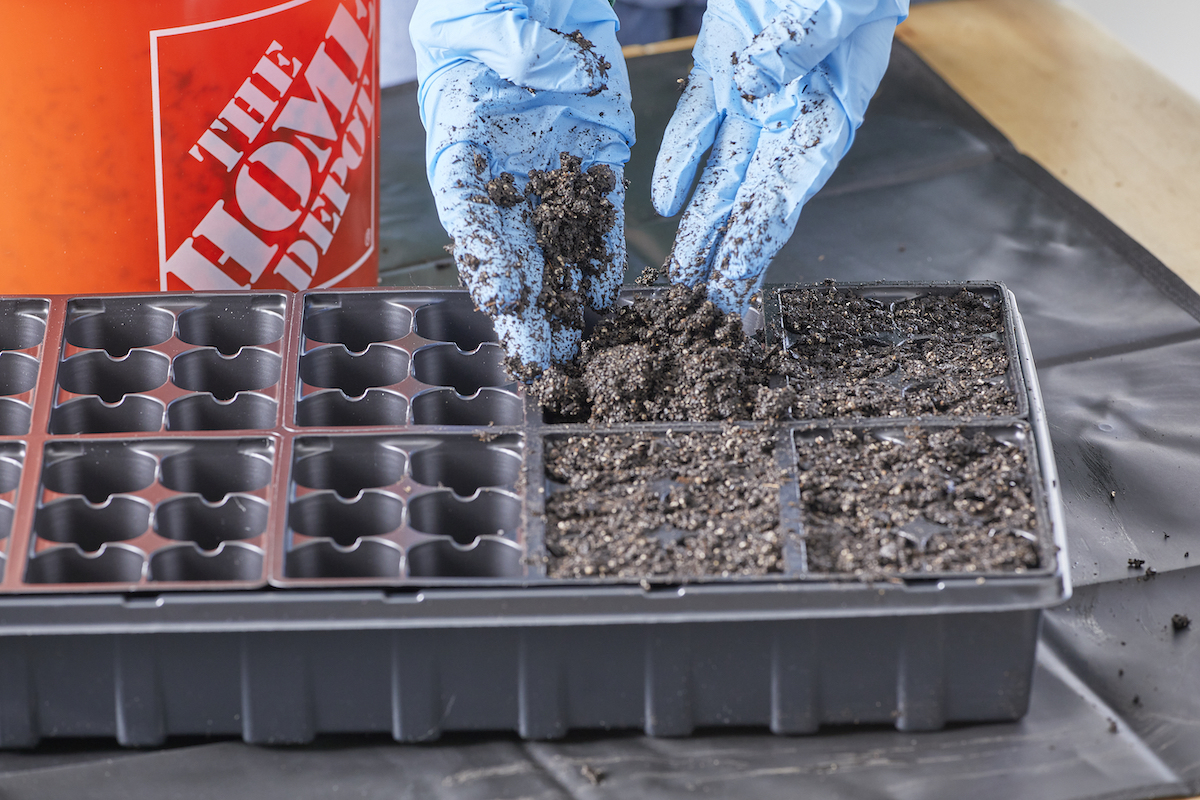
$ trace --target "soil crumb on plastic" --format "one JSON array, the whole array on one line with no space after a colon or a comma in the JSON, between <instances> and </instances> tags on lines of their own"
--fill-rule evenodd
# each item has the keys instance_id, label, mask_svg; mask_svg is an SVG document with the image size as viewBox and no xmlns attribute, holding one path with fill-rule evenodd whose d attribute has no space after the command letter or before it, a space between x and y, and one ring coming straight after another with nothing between
<instances>
[{"instance_id":1,"label":"soil crumb on plastic","mask_svg":"<svg viewBox=\"0 0 1200 800\"><path fill-rule=\"evenodd\" d=\"M1175 632L1182 631L1190 627L1191 621L1187 615L1177 613L1172 616L1171 621L1172 627Z\"/></svg>"},{"instance_id":2,"label":"soil crumb on plastic","mask_svg":"<svg viewBox=\"0 0 1200 800\"><path fill-rule=\"evenodd\" d=\"M544 464L547 477L558 485L546 498L546 541L548 575L553 578L637 578L663 576L673 579L777 573L783 569L782 549L784 534L781 524L779 494L784 475L775 460L776 433L728 426L723 431L610 434L547 439Z\"/></svg>"},{"instance_id":3,"label":"soil crumb on plastic","mask_svg":"<svg viewBox=\"0 0 1200 800\"><path fill-rule=\"evenodd\" d=\"M776 367L798 395L793 414L796 418L890 417L930 415L1013 415L1017 408L1006 379L1009 363L1004 344L1001 306L965 289L954 296L930 294L888 305L828 286L781 294L783 324L791 342Z\"/></svg>"},{"instance_id":4,"label":"soil crumb on plastic","mask_svg":"<svg viewBox=\"0 0 1200 800\"><path fill-rule=\"evenodd\" d=\"M1000 442L980 430L969 435L956 428L930 431L912 428L898 434L861 437L852 431L838 430L812 437L797 435L798 468L810 572L851 574L865 578L905 572L1022 572L1040 566L1036 516L1024 454L1019 448Z\"/></svg>"},{"instance_id":5,"label":"soil crumb on plastic","mask_svg":"<svg viewBox=\"0 0 1200 800\"><path fill-rule=\"evenodd\" d=\"M724 313L706 298L705 289L674 285L659 298L641 296L600 322L574 362L550 368L528 389L555 418L598 423L649 421L707 421L752 419L757 411L772 417L786 416L788 392L766 389L765 359L761 345L744 333L741 316Z\"/></svg>"}]
</instances>

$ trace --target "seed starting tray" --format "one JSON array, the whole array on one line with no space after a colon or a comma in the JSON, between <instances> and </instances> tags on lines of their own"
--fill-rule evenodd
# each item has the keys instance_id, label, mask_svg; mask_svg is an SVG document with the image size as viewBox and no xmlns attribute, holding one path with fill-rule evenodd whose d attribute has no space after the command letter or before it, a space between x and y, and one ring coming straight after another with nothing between
<instances>
[{"instance_id":1,"label":"seed starting tray","mask_svg":"<svg viewBox=\"0 0 1200 800\"><path fill-rule=\"evenodd\" d=\"M451 730L508 729L529 737L561 736L570 728L642 728L650 734L676 735L709 725L768 725L777 732L810 732L823 724L874 722L919 731L954 721L1013 719L1025 712L1041 610L1068 597L1061 501L1032 358L1011 294L1000 284L839 284L839 288L886 304L969 288L1001 308L1015 413L1010 417L793 420L772 425L781 466L793 474L780 488L784 535L782 572L757 577L557 579L546 577L544 498L557 487L542 472L543 445L557 437L619 432L720 431L720 423L553 424L506 374L490 322L457 290L0 298L0 746L28 746L43 736L113 736L126 745L154 745L171 735L239 735L252 742L302 742L321 732L389 731L399 740L423 740ZM911 427L976 429L1025 452L1037 511L1041 566L1021 573L913 573L867 582L843 575L809 574L795 477L796 437L841 428L884 439ZM800 287L768 286L746 325L785 347L778 294Z\"/></svg>"}]
</instances>

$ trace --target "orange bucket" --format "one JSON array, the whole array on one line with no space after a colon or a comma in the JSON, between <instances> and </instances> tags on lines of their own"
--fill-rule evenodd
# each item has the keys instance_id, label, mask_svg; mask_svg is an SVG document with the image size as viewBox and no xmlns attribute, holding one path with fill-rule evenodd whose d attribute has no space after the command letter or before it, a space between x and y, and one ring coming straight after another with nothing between
<instances>
[{"instance_id":1,"label":"orange bucket","mask_svg":"<svg viewBox=\"0 0 1200 800\"><path fill-rule=\"evenodd\" d=\"M374 285L377 279L379 77L378 73L378 0L58 0L41 0L5 8L5 35L0 42L0 278L0 295L175 290L293 289Z\"/></svg>"}]
</instances>

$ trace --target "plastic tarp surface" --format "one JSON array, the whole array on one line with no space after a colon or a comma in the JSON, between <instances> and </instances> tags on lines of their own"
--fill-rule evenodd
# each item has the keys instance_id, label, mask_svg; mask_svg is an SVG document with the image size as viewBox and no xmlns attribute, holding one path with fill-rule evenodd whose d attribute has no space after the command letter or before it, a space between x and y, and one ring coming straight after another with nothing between
<instances>
[{"instance_id":1,"label":"plastic tarp surface","mask_svg":"<svg viewBox=\"0 0 1200 800\"><path fill-rule=\"evenodd\" d=\"M882 728L824 730L811 737L776 737L759 730L710 732L686 739L651 739L635 734L575 734L557 742L523 742L511 736L452 737L431 745L403 746L381 738L338 737L304 747L262 748L231 741L178 742L157 751L127 751L108 743L50 742L33 751L0 753L0 797L11 800L51 797L180 800L233 797L488 798L679 798L695 796L774 798L1043 798L1155 798L1200 792L1200 598L1194 566L1200 563L1200 298L1149 254L1013 148L904 47L896 46L891 67L851 153L824 191L806 207L795 235L773 263L768 280L1002 280L1015 292L1032 340L1063 486L1075 596L1046 616L1029 714L1019 723L963 726L916 736ZM383 109L382 266L391 283L446 283L455 280L424 177L423 140L412 85L386 90ZM680 53L636 58L630 65L640 140L628 170L631 274L667 255L676 222L655 217L647 186L656 148L690 58ZM1175 613L1196 619L1193 629L1173 630Z\"/></svg>"}]
</instances>

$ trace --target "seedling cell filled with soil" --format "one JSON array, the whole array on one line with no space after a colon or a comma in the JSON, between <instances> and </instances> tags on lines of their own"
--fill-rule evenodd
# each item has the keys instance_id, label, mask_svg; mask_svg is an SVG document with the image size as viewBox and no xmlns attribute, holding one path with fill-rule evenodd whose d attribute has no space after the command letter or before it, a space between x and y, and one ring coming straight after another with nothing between
<instances>
[{"instance_id":1,"label":"seedling cell filled with soil","mask_svg":"<svg viewBox=\"0 0 1200 800\"><path fill-rule=\"evenodd\" d=\"M635 433L554 437L546 441L544 469L551 488L546 500L545 535L548 575L553 578L645 578L694 579L708 576L763 575L784 571L784 544L790 535L782 522L780 497L789 479L777 459L777 435L771 431L730 427L719 431Z\"/></svg>"},{"instance_id":2,"label":"seedling cell filled with soil","mask_svg":"<svg viewBox=\"0 0 1200 800\"><path fill-rule=\"evenodd\" d=\"M897 299L825 286L780 292L781 323L785 347L773 366L795 393L791 415L797 419L941 416L1013 416L1019 411L1011 386L1009 349L1002 303L997 293L961 290L954 294L923 293Z\"/></svg>"},{"instance_id":3,"label":"seedling cell filled with soil","mask_svg":"<svg viewBox=\"0 0 1200 800\"><path fill-rule=\"evenodd\" d=\"M1023 572L1038 568L1042 563L1032 472L1024 443L1028 432L1022 425L1009 428L931 428L800 431L796 435L800 492L809 573L849 574L865 578L901 573Z\"/></svg>"}]
</instances>

